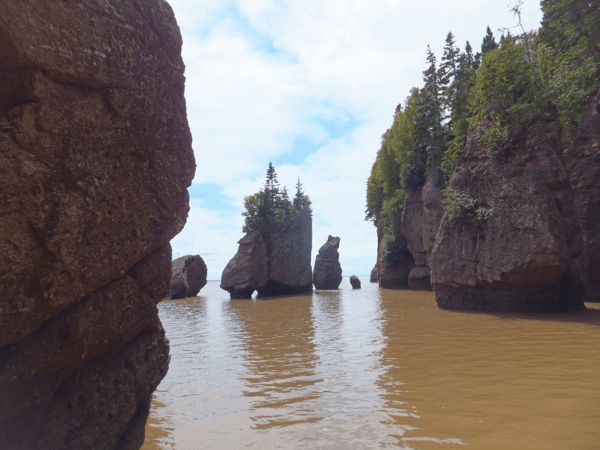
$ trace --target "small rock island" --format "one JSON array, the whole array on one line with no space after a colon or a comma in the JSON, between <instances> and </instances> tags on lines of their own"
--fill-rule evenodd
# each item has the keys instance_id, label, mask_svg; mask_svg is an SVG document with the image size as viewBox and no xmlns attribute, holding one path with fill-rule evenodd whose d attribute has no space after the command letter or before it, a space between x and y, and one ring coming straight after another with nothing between
<instances>
[{"instance_id":1,"label":"small rock island","mask_svg":"<svg viewBox=\"0 0 600 450\"><path fill-rule=\"evenodd\" d=\"M340 242L340 238L329 235L327 242L320 248L316 258L313 276L313 281L314 285L317 290L337 290L342 280L342 269L339 260L339 254L338 250Z\"/></svg>"},{"instance_id":2,"label":"small rock island","mask_svg":"<svg viewBox=\"0 0 600 450\"><path fill-rule=\"evenodd\" d=\"M196 296L207 283L207 267L203 259L200 255L186 255L172 261L172 275L169 295L166 299L182 299Z\"/></svg>"},{"instance_id":3,"label":"small rock island","mask_svg":"<svg viewBox=\"0 0 600 450\"><path fill-rule=\"evenodd\" d=\"M312 292L312 269L311 262L312 240L312 214L310 198L303 192L299 179L295 198L290 202L286 188L280 189L274 167L270 162L264 187L258 193L245 198L245 224L242 230L247 233L239 242L239 250L224 269L221 280L221 288L229 292L232 299L249 299L256 290L259 296L272 296Z\"/></svg>"}]
</instances>

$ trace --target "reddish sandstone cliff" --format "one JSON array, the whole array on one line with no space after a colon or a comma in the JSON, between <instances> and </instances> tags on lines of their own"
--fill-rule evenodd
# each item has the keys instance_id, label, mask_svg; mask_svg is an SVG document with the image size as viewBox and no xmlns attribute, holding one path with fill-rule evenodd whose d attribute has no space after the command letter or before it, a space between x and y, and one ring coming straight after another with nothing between
<instances>
[{"instance_id":1,"label":"reddish sandstone cliff","mask_svg":"<svg viewBox=\"0 0 600 450\"><path fill-rule=\"evenodd\" d=\"M598 240L600 236L600 218L598 214L600 187L600 105L597 96L590 103L573 135L569 136L552 120L535 128L523 129L519 135L513 137L513 146L509 149L488 152L471 132L465 156L455 169L449 188L476 201L476 205L452 220L448 215L444 215L432 258L433 279L438 305L449 308L514 312L571 310L583 307L583 300L598 300ZM480 220L475 216L477 206L492 210L487 218Z\"/></svg>"},{"instance_id":2,"label":"reddish sandstone cliff","mask_svg":"<svg viewBox=\"0 0 600 450\"><path fill-rule=\"evenodd\" d=\"M166 372L168 364L168 344L158 318L156 303L168 293L171 270L170 240L184 225L188 209L187 188L195 168L185 108L181 38L171 8L162 0L107 2L96 0L62 3L45 0L25 0L0 3L0 274L0 448L23 449L84 448L136 448L141 445L151 394Z\"/></svg>"}]
</instances>

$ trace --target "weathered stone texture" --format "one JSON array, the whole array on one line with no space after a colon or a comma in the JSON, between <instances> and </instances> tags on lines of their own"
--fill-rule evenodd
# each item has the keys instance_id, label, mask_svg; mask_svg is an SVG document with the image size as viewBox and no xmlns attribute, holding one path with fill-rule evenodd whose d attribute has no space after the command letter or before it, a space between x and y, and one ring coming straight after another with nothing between
<instances>
[{"instance_id":1,"label":"weathered stone texture","mask_svg":"<svg viewBox=\"0 0 600 450\"><path fill-rule=\"evenodd\" d=\"M207 283L207 267L200 255L186 255L172 261L172 270L171 285L168 299L180 299L184 298L195 297Z\"/></svg>"},{"instance_id":2,"label":"weathered stone texture","mask_svg":"<svg viewBox=\"0 0 600 450\"><path fill-rule=\"evenodd\" d=\"M350 282L353 289L361 289L361 282L359 278L355 275L352 275L350 278Z\"/></svg>"},{"instance_id":3,"label":"weathered stone texture","mask_svg":"<svg viewBox=\"0 0 600 450\"><path fill-rule=\"evenodd\" d=\"M229 262L225 268L222 275L220 287L229 292L232 298L250 298L254 291L267 283L268 277L268 256L266 244L260 231L254 231L249 233L238 242L239 246L238 252Z\"/></svg>"},{"instance_id":4,"label":"weathered stone texture","mask_svg":"<svg viewBox=\"0 0 600 450\"><path fill-rule=\"evenodd\" d=\"M438 306L450 308L514 312L569 310L583 307L583 240L575 206L575 198L563 156L560 127L552 123L547 123L516 137L512 149L487 152L474 134L470 133L464 160L456 168L449 185L450 189L477 200L476 207L492 208L488 218L481 220L475 219L476 210L466 210L453 220L444 215L432 257L432 275Z\"/></svg>"},{"instance_id":5,"label":"weathered stone texture","mask_svg":"<svg viewBox=\"0 0 600 450\"><path fill-rule=\"evenodd\" d=\"M582 235L584 264L583 279L585 286L585 301L600 302L600 90L589 104L582 116L579 126L572 140L564 133L562 137L562 148L568 148L572 151L567 153L565 160L574 197L575 207L581 228Z\"/></svg>"},{"instance_id":6,"label":"weathered stone texture","mask_svg":"<svg viewBox=\"0 0 600 450\"><path fill-rule=\"evenodd\" d=\"M167 371L169 347L158 318L156 303L167 295L171 268L170 240L182 229L188 213L188 190L195 168L185 107L181 37L170 6L162 0L108 2L100 0L57 2L46 0L25 0L0 4L0 448L23 449L86 448L122 448L141 444L151 393Z\"/></svg>"},{"instance_id":7,"label":"weathered stone texture","mask_svg":"<svg viewBox=\"0 0 600 450\"><path fill-rule=\"evenodd\" d=\"M259 296L266 296L288 294L304 293L312 291L312 267L311 262L312 240L312 216L303 214L298 220L297 224L275 233L264 233L268 254L268 279L267 284L257 290Z\"/></svg>"},{"instance_id":8,"label":"weathered stone texture","mask_svg":"<svg viewBox=\"0 0 600 450\"><path fill-rule=\"evenodd\" d=\"M339 260L339 255L338 250L340 241L340 237L334 237L330 235L327 241L320 249L316 258L313 276L313 283L316 289L321 290L333 290L338 289L342 279L342 269Z\"/></svg>"},{"instance_id":9,"label":"weathered stone texture","mask_svg":"<svg viewBox=\"0 0 600 450\"><path fill-rule=\"evenodd\" d=\"M312 291L312 269L311 265L312 233L312 217L308 215L302 215L296 224L274 231L252 231L239 241L240 246L237 253L229 262L223 272L221 283L221 288L229 292L232 298L249 298L256 290L259 296L270 296L305 293Z\"/></svg>"}]
</instances>

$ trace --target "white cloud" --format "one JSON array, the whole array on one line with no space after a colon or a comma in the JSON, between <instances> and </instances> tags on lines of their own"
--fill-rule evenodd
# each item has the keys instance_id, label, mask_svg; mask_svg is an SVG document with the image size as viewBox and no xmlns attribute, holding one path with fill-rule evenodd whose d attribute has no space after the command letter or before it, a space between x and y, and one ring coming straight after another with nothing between
<instances>
[{"instance_id":1,"label":"white cloud","mask_svg":"<svg viewBox=\"0 0 600 450\"><path fill-rule=\"evenodd\" d=\"M404 100L412 86L420 86L427 44L440 59L447 32L452 30L461 48L467 39L478 50L487 25L497 34L497 28L515 25L505 4L492 0L428 0L420 3L404 0L308 0L287 2L275 0L203 0L171 0L184 40L183 56L186 67L186 98L198 169L194 183L216 183L239 209L233 212L210 209L198 202L194 202L185 230L173 241L177 253L213 253L208 272L218 277L227 262L237 249L236 241L241 237L241 209L243 196L256 192L262 183L269 160L284 160L296 137L319 143L319 149L300 164L284 164L277 168L281 180L292 192L297 176L301 177L314 206L314 253L330 233L342 237L340 252L343 264L358 274L367 274L375 261L376 236L374 228L363 220L366 181L383 133L390 124L395 106ZM342 122L350 116L360 124L350 134L336 140L328 140L321 121L337 120ZM523 9L526 28L537 28L541 16L537 0L530 0Z\"/></svg>"}]
</instances>

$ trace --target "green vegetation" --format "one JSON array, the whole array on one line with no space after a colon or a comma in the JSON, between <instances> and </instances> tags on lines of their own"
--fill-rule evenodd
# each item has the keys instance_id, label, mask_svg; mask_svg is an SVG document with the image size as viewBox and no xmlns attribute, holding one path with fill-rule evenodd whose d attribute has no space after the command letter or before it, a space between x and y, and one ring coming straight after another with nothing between
<instances>
[{"instance_id":1,"label":"green vegetation","mask_svg":"<svg viewBox=\"0 0 600 450\"><path fill-rule=\"evenodd\" d=\"M600 76L600 0L542 0L543 22L538 32L525 32L521 20L522 0L516 0L511 9L521 34L514 35L506 28L498 42L488 26L479 52L474 54L468 41L462 51L457 48L453 33L447 35L440 65L428 47L426 57L428 67L423 73L424 87L413 88L404 103L396 108L391 126L382 136L381 144L367 184L366 220L376 220L384 226L387 242L394 242L398 236L404 201L407 190L421 187L427 178L433 179L441 188L448 183L457 162L464 152L469 128L489 152L495 153L510 149L521 132L551 120L558 121L569 134L574 130L585 106L598 87ZM446 195L445 206L452 220L468 216L478 225L490 213L476 201L451 192Z\"/></svg>"},{"instance_id":2,"label":"green vegetation","mask_svg":"<svg viewBox=\"0 0 600 450\"><path fill-rule=\"evenodd\" d=\"M245 210L242 214L245 218L245 223L243 227L243 233L257 230L264 231L275 231L284 227L296 224L299 218L303 215L312 215L311 202L308 196L303 192L301 183L299 178L296 187L296 193L294 199L290 201L286 188L280 189L275 170L271 162L270 163L267 171L265 183L262 189L253 195L244 198L244 206Z\"/></svg>"}]
</instances>

